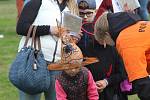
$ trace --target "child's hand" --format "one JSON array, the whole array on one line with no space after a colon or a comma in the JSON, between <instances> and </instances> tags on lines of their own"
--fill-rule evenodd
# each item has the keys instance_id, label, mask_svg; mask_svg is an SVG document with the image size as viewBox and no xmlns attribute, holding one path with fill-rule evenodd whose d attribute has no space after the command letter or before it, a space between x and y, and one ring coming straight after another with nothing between
<instances>
[{"instance_id":1,"label":"child's hand","mask_svg":"<svg viewBox=\"0 0 150 100\"><path fill-rule=\"evenodd\" d=\"M105 87L106 89L107 84L105 80L100 80L96 82L97 87L98 91L102 91Z\"/></svg>"}]
</instances>

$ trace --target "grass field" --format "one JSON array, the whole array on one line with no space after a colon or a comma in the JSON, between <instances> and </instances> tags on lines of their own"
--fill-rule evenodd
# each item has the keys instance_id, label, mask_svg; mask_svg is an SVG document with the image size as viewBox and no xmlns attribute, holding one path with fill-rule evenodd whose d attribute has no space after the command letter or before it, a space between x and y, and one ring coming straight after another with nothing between
<instances>
[{"instance_id":1,"label":"grass field","mask_svg":"<svg viewBox=\"0 0 150 100\"><path fill-rule=\"evenodd\" d=\"M17 50L18 42L19 42L19 38L16 34L15 30L16 22L16 13L15 0L4 0L2 1L0 0L0 34L3 34L4 36L4 38L0 38L0 100L18 100L18 96L17 89L10 83L8 79L8 75L9 67L12 61L16 54ZM132 95L134 96L129 96L129 100L139 100L136 95Z\"/></svg>"},{"instance_id":2,"label":"grass field","mask_svg":"<svg viewBox=\"0 0 150 100\"><path fill-rule=\"evenodd\" d=\"M3 34L4 36L4 38L1 38L0 41L0 73L0 100L19 100L17 99L18 95L16 90L17 89L13 87L8 80L8 70L11 62L15 55L17 50L17 46L19 38L18 37L15 33L16 17L16 11L15 4L15 0L13 1L0 1L0 34Z\"/></svg>"}]
</instances>

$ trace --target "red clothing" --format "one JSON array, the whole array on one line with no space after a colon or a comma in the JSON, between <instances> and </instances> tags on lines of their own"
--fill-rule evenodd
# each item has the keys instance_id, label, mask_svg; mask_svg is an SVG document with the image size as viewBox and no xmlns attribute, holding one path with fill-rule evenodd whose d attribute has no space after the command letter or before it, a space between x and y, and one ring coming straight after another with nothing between
<instances>
[{"instance_id":1,"label":"red clothing","mask_svg":"<svg viewBox=\"0 0 150 100\"><path fill-rule=\"evenodd\" d=\"M95 22L94 20L95 23L96 21L97 20L100 15L101 17L101 14L107 10L111 9L112 7L112 1L110 0L103 0L97 11L95 18Z\"/></svg>"},{"instance_id":2,"label":"red clothing","mask_svg":"<svg viewBox=\"0 0 150 100\"><path fill-rule=\"evenodd\" d=\"M16 0L16 5L18 14L17 17L19 18L20 15L23 7L24 1L25 0Z\"/></svg>"},{"instance_id":3,"label":"red clothing","mask_svg":"<svg viewBox=\"0 0 150 100\"><path fill-rule=\"evenodd\" d=\"M93 79L92 75L90 71L88 71L88 82L87 95L89 100L98 100L99 98L99 96L97 90L96 85ZM66 99L67 97L67 96L65 92L60 84L58 80L57 79L55 84L56 92L56 96L57 100L68 100Z\"/></svg>"}]
</instances>

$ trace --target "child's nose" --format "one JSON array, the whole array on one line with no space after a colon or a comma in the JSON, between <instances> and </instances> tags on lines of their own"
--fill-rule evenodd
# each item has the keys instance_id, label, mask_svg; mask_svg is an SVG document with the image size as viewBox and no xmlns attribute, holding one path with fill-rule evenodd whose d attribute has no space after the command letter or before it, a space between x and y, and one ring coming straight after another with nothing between
<instances>
[{"instance_id":1,"label":"child's nose","mask_svg":"<svg viewBox=\"0 0 150 100\"><path fill-rule=\"evenodd\" d=\"M88 18L86 14L84 15L84 19Z\"/></svg>"}]
</instances>

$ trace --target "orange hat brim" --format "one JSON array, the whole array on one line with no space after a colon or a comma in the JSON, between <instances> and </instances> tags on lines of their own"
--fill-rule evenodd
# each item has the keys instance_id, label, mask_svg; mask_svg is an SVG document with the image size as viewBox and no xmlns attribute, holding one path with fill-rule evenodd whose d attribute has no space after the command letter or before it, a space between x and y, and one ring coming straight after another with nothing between
<instances>
[{"instance_id":1,"label":"orange hat brim","mask_svg":"<svg viewBox=\"0 0 150 100\"><path fill-rule=\"evenodd\" d=\"M77 63L76 64L66 63L52 63L48 65L48 70L64 70L77 68L81 65ZM95 63L99 61L97 58L91 57L85 57L83 62L82 62L81 66L89 65L90 64Z\"/></svg>"}]
</instances>

